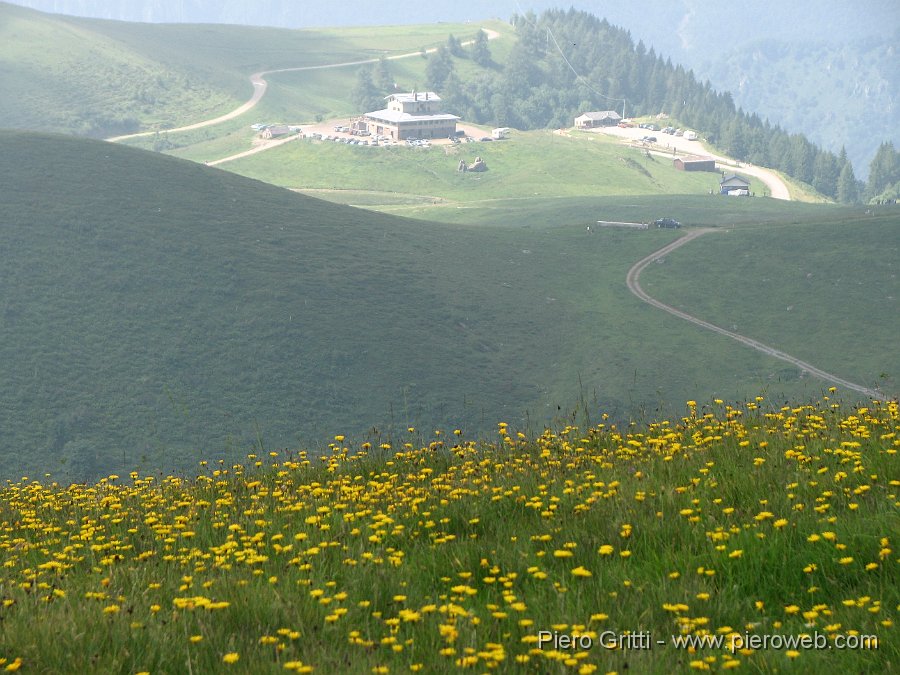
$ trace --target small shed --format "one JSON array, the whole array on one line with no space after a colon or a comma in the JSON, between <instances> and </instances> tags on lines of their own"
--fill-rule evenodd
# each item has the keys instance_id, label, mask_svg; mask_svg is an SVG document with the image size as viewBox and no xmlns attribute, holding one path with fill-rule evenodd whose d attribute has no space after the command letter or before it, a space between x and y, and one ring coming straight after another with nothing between
<instances>
[{"instance_id":1,"label":"small shed","mask_svg":"<svg viewBox=\"0 0 900 675\"><path fill-rule=\"evenodd\" d=\"M732 195L749 196L750 182L746 179L735 174L724 176L720 182L720 194L727 195Z\"/></svg>"},{"instance_id":2,"label":"small shed","mask_svg":"<svg viewBox=\"0 0 900 675\"><path fill-rule=\"evenodd\" d=\"M615 126L622 119L620 115L614 111L608 110L606 111L587 112L575 118L575 124L576 128L583 129L608 126Z\"/></svg>"},{"instance_id":3,"label":"small shed","mask_svg":"<svg viewBox=\"0 0 900 675\"><path fill-rule=\"evenodd\" d=\"M282 124L274 124L266 127L260 134L262 138L267 139L277 138L288 135L293 132L289 126Z\"/></svg>"},{"instance_id":4,"label":"small shed","mask_svg":"<svg viewBox=\"0 0 900 675\"><path fill-rule=\"evenodd\" d=\"M684 171L703 171L716 172L715 160L711 157L691 156L679 157L674 159L674 165L676 169Z\"/></svg>"}]
</instances>

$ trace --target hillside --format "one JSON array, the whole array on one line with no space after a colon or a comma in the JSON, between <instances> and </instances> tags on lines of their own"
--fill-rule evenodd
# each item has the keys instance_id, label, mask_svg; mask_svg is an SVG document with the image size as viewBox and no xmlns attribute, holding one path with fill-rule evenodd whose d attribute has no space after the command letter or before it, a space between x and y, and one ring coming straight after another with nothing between
<instances>
[{"instance_id":1,"label":"hillside","mask_svg":"<svg viewBox=\"0 0 900 675\"><path fill-rule=\"evenodd\" d=\"M813 222L734 229L725 236L706 237L666 258L666 265L648 269L643 287L656 298L722 326L731 327L747 335L776 344L794 356L832 364L833 372L857 378L880 387L886 396L900 395L900 353L895 347L896 335L900 334L900 218L887 210L864 217L840 222ZM862 339L865 350L856 348ZM714 284L716 293L708 292Z\"/></svg>"},{"instance_id":2,"label":"hillside","mask_svg":"<svg viewBox=\"0 0 900 675\"><path fill-rule=\"evenodd\" d=\"M405 199L414 204L435 198L466 206L501 202L508 199L610 195L692 194L705 195L718 187L719 174L708 172L685 172L675 169L671 157L646 155L643 148L624 146L619 140L596 134L562 135L546 131L514 132L509 139L499 142L471 143L427 149L364 147L314 141L289 143L269 151L223 164L222 168L280 186L305 190L333 191L353 203L377 205L379 197L386 206ZM488 170L482 173L456 171L459 161L473 162L479 156L486 162ZM368 195L367 201L358 202L360 191ZM754 188L761 194L760 184L754 180Z\"/></svg>"},{"instance_id":3,"label":"hillside","mask_svg":"<svg viewBox=\"0 0 900 675\"><path fill-rule=\"evenodd\" d=\"M2 331L2 449L4 474L67 461L79 471L130 463L181 466L206 453L240 454L255 441L285 446L349 427L359 434L376 425L453 419L474 424L488 410L499 415L509 404L519 413L554 381L551 363L532 363L534 377L516 377L528 339L568 352L567 339L553 334L550 317L570 314L566 303L504 318L504 330L524 337L507 340L495 324L508 305L526 306L542 284L525 282L524 271L489 270L490 259L509 247L510 236L479 237L336 206L192 164L100 142L3 132L2 184L9 189L0 246L4 257ZM461 274L458 262L467 259L487 273ZM500 298L501 279L515 282L517 289Z\"/></svg>"},{"instance_id":4,"label":"hillside","mask_svg":"<svg viewBox=\"0 0 900 675\"><path fill-rule=\"evenodd\" d=\"M812 405L775 402L759 397L740 405L688 401L679 417L631 427L562 425L531 436L513 424L498 423L491 442L477 443L463 432L437 437L405 432L393 447L370 447L336 435L325 458L282 452L250 456L237 464L194 467L196 478L121 475L86 486L27 479L0 486L2 611L0 667L25 672L198 672L277 673L512 672L529 674L616 672L667 675L698 672L887 673L900 657L896 638L900 587L897 552L896 401L836 410L829 399Z\"/></svg>"},{"instance_id":5,"label":"hillside","mask_svg":"<svg viewBox=\"0 0 900 675\"><path fill-rule=\"evenodd\" d=\"M899 29L893 36L874 37L837 44L831 41L760 40L720 54L697 68L698 75L708 78L720 88L733 92L735 103L746 110L756 112L788 129L801 131L817 144L836 153L845 147L859 177L865 178L879 144L888 139L900 144L900 108L897 98L900 82L896 51L900 33ZM827 103L823 103L823 92L828 92Z\"/></svg>"},{"instance_id":6,"label":"hillside","mask_svg":"<svg viewBox=\"0 0 900 675\"><path fill-rule=\"evenodd\" d=\"M295 30L218 25L157 25L88 19L47 14L0 2L0 75L4 84L4 95L0 100L0 127L73 133L94 136L111 136L143 129L163 129L223 115L244 102L253 93L248 75L261 70L335 63L416 51L445 41L449 31L474 32L473 28L454 24L418 27L414 30L382 29ZM55 46L52 50L42 48L49 43Z\"/></svg>"},{"instance_id":7,"label":"hillside","mask_svg":"<svg viewBox=\"0 0 900 675\"><path fill-rule=\"evenodd\" d=\"M197 164L101 142L2 131L6 227L1 229L3 304L0 313L0 467L4 475L53 469L75 476L139 465L166 469L185 466L204 456L239 456L250 447L293 447L338 433L389 435L409 424L422 428L461 426L476 434L500 419L542 421L577 410L604 410L624 420L700 394L735 399L764 391L803 397L821 391L822 383L780 375L783 364L677 322L667 322L624 290L627 267L675 237L672 231L585 233L585 224L597 219L592 204L568 211L558 199L547 216L526 210L489 228L429 224L333 205ZM737 206L732 200L649 200L631 197L605 208L638 217L703 213L707 219L724 218ZM844 217L836 210L772 205L767 218ZM752 223L760 214L748 209L743 217Z\"/></svg>"}]
</instances>

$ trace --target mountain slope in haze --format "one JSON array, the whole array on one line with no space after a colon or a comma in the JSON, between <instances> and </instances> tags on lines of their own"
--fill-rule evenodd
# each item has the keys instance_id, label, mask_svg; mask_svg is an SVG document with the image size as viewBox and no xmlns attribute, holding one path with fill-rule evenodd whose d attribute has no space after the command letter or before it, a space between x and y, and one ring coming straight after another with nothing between
<instances>
[{"instance_id":1,"label":"mountain slope in haze","mask_svg":"<svg viewBox=\"0 0 900 675\"><path fill-rule=\"evenodd\" d=\"M391 29L295 30L226 25L146 24L52 15L0 2L0 79L4 87L0 103L0 128L15 128L107 137L141 129L163 129L216 117L230 111L246 101L252 93L249 75L263 70L337 63L410 52L445 42L449 31L463 32L466 26L433 26L404 31Z\"/></svg>"},{"instance_id":2,"label":"mountain slope in haze","mask_svg":"<svg viewBox=\"0 0 900 675\"><path fill-rule=\"evenodd\" d=\"M638 5L585 0L571 4L628 29L634 38L688 68L721 91L731 91L737 106L793 133L803 133L836 155L845 145L857 176L864 178L879 142L891 141L900 146L895 57L889 50L897 43L900 9L888 0L872 0L825 7L811 0L792 3L755 2L752 22L731 7L708 0L652 1ZM247 75L254 69L231 70L232 50L263 53L284 42L287 31L268 33L266 39L248 41L246 33L229 34L230 50L220 50L208 69L198 71L195 62L211 36L167 28L169 40L149 40L157 46L143 55L162 59L165 65L137 66L130 62L101 69L102 76L87 80L90 69L73 69L67 74L72 86L45 76L53 70L44 63L37 64L21 84L0 69L0 74L29 96L57 85L72 92L63 99L73 103L75 91L92 91L97 80L121 84L107 87L108 106L101 97L87 113L73 120L60 115L51 126L31 126L26 121L56 107L54 101L36 103L13 124L5 120L0 100L0 125L110 135L135 128L136 120L162 127L214 116L228 110L227 102L248 97ZM292 27L400 24L476 20L492 14L506 18L524 11L559 7L557 2L495 2L488 8L471 0L444 7L381 3L376 8L355 2L319 6L275 0L215 3L204 0L172 3L161 0L94 2L87 0L18 0L17 4L61 13L148 22L209 22ZM137 115L134 106L122 104L117 88L151 108ZM330 46L306 44L293 50L294 54L332 51ZM205 33L227 33L226 26L206 27ZM0 3L0 27L3 23L4 3ZM278 68L270 57L261 61ZM764 59L753 56L763 49ZM604 83L593 82L607 93ZM42 86L25 88L25 82ZM567 36L556 36L565 45Z\"/></svg>"},{"instance_id":3,"label":"mountain slope in haze","mask_svg":"<svg viewBox=\"0 0 900 675\"><path fill-rule=\"evenodd\" d=\"M451 269L461 255L487 266L492 237L480 238L482 254L472 251L472 234L330 204L181 160L99 142L56 136L1 132L0 184L4 186L4 226L0 230L0 286L4 287L0 321L0 473L66 469L79 476L110 465L184 466L204 455L240 454L259 439L282 447L352 429L356 432L391 422L478 422L487 410L493 423L508 401L533 404L538 394L535 377L519 378L517 339L506 349L492 322L504 307L488 276L476 279ZM504 317L505 329L534 338L546 313L539 308L533 315Z\"/></svg>"},{"instance_id":4,"label":"mountain slope in haze","mask_svg":"<svg viewBox=\"0 0 900 675\"><path fill-rule=\"evenodd\" d=\"M68 479L133 469L181 470L200 460L319 443L337 433L402 445L410 424L431 438L432 428L462 428L468 437L495 430L499 420L535 430L577 410L608 412L621 421L670 412L688 398L809 397L824 386L783 363L679 320L666 318L628 293L623 281L630 266L679 235L671 230L585 232L599 213L642 219L652 213L695 214L701 223L864 219L868 216L833 207L697 197L629 197L566 210L567 201L556 200L547 216L524 213L488 227L428 223L334 205L198 164L103 142L55 135L0 131L0 185L4 187L0 254L0 478L50 472ZM854 366L848 377L869 379L869 367ZM698 273L697 285L711 289L717 281ZM874 313L882 311L877 296L865 296Z\"/></svg>"},{"instance_id":5,"label":"mountain slope in haze","mask_svg":"<svg viewBox=\"0 0 900 675\"><path fill-rule=\"evenodd\" d=\"M485 431L501 419L520 419L530 409L535 420L575 402L573 369L599 356L584 340L612 334L581 279L598 265L610 268L617 281L625 273L619 267L654 248L668 232L639 240L616 233L584 242L583 224L568 230L439 226L331 204L201 165L103 142L62 136L0 131L0 182L4 187L0 315L0 475L53 471L80 477L129 467L182 468L204 457L238 457L252 447L289 447L377 427L376 442L409 425ZM654 397L660 381L653 359L641 359L612 338L602 363L631 383L639 363L648 370L641 401ZM609 385L601 406L621 410L626 386ZM630 303L627 294L615 293L616 302Z\"/></svg>"},{"instance_id":6,"label":"mountain slope in haze","mask_svg":"<svg viewBox=\"0 0 900 675\"><path fill-rule=\"evenodd\" d=\"M900 42L900 29L891 37L873 37L850 43L765 40L727 51L698 67L697 71L722 88L733 92L735 103L746 110L758 112L788 129L800 130L812 140L827 149L837 152L844 146L859 176L865 177L879 144L887 140L900 144L900 102L897 97L900 86L897 46Z\"/></svg>"}]
</instances>

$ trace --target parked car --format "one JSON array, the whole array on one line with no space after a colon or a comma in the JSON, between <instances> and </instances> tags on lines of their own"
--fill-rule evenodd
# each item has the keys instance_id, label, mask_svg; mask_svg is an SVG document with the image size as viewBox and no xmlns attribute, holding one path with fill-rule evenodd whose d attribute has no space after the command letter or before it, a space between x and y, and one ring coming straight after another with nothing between
<instances>
[{"instance_id":1,"label":"parked car","mask_svg":"<svg viewBox=\"0 0 900 675\"><path fill-rule=\"evenodd\" d=\"M666 217L655 220L654 223L658 228L677 228L681 227L681 223L673 218Z\"/></svg>"}]
</instances>

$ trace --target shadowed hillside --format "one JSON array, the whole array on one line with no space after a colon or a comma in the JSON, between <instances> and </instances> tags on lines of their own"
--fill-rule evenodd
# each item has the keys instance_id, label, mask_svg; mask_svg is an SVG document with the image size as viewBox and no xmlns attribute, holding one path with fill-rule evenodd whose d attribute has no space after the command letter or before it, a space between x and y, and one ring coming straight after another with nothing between
<instances>
[{"instance_id":1,"label":"shadowed hillside","mask_svg":"<svg viewBox=\"0 0 900 675\"><path fill-rule=\"evenodd\" d=\"M4 226L0 234L2 302L0 309L0 398L2 466L30 471L64 462L78 474L115 463L185 464L204 454L243 450L260 440L285 445L350 428L357 432L396 419L400 426L421 419L437 422L443 416L475 423L486 407L494 418L510 401L518 413L538 395L535 377L520 378L516 360L524 340L499 336L495 322L502 320L504 333L534 337L541 331L553 335L545 313L504 315L504 304L519 291L499 299L490 259L504 238L493 234L476 243L472 232L438 230L426 224L337 206L198 165L95 141L0 132L4 151L0 180L4 187ZM459 271L462 259L487 270L479 279ZM546 375L550 365L528 364Z\"/></svg>"},{"instance_id":2,"label":"shadowed hillside","mask_svg":"<svg viewBox=\"0 0 900 675\"><path fill-rule=\"evenodd\" d=\"M579 276L604 259L617 282L621 266L659 245L669 234L637 241L617 233L596 243L596 257L581 258L583 227L533 230L439 226L339 206L184 161L102 142L1 131L5 226L0 231L2 303L0 310L0 466L7 471L63 470L77 476L126 465L185 466L204 456L241 454L254 444L286 446L348 430L361 435L370 427L444 424L484 428L507 414L517 419L540 404L539 417L575 401L571 380L584 337L576 317L596 310ZM587 335L595 334L595 317L583 325ZM613 343L617 362L631 358ZM607 407L621 410L624 403L605 398ZM559 274L562 262L576 275ZM644 389L652 398L657 381Z\"/></svg>"},{"instance_id":3,"label":"shadowed hillside","mask_svg":"<svg viewBox=\"0 0 900 675\"><path fill-rule=\"evenodd\" d=\"M188 466L200 459L302 445L340 433L386 440L409 425L425 430L460 427L473 434L488 431L500 418L536 429L557 416L605 411L619 419L640 418L690 397L812 396L827 386L784 364L660 313L631 296L623 284L629 266L678 236L671 230L585 232L599 211L639 219L670 213L690 223L767 219L842 220L846 210L806 205L772 205L759 212L711 197L653 199L634 197L570 209L560 200L551 211L502 219L490 227L428 223L339 206L194 163L99 141L0 131L4 226L0 230L0 449L0 476L49 471L79 477L136 467L169 469ZM713 281L698 270L697 284L711 289ZM846 376L870 378L867 371L852 367Z\"/></svg>"}]
</instances>

